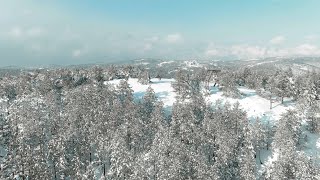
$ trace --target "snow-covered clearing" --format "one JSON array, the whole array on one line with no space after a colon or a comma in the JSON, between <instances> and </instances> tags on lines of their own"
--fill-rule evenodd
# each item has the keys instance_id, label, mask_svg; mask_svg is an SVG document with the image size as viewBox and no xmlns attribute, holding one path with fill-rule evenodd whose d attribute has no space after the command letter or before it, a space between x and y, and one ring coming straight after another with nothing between
<instances>
[{"instance_id":1,"label":"snow-covered clearing","mask_svg":"<svg viewBox=\"0 0 320 180\"><path fill-rule=\"evenodd\" d=\"M165 64L170 64L175 62L173 61L164 61L158 64L159 68L160 67L164 65Z\"/></svg>"},{"instance_id":2,"label":"snow-covered clearing","mask_svg":"<svg viewBox=\"0 0 320 180\"><path fill-rule=\"evenodd\" d=\"M311 133L310 131L303 129L303 137L306 137L306 141L303 145L301 150L309 156L312 156L316 162L320 163L320 135L318 134Z\"/></svg>"},{"instance_id":3,"label":"snow-covered clearing","mask_svg":"<svg viewBox=\"0 0 320 180\"><path fill-rule=\"evenodd\" d=\"M172 79L160 79L162 80L156 79L151 79L151 81L150 85L144 85L138 82L138 79L129 78L128 82L130 86L134 92L134 98L137 99L141 99L144 95L148 87L151 86L153 89L156 95L163 103L165 108L171 108L174 102L175 102L175 98L176 94L171 86L171 82L175 81ZM117 85L122 80L112 80L114 81L109 81L110 84Z\"/></svg>"},{"instance_id":4,"label":"snow-covered clearing","mask_svg":"<svg viewBox=\"0 0 320 180\"><path fill-rule=\"evenodd\" d=\"M270 107L270 100L264 98L256 94L255 90L250 89L243 87L238 88L241 93L243 97L239 99L230 98L223 96L223 92L219 91L220 90L216 87L211 86L210 95L205 98L209 103L213 103L218 100L222 100L222 102L229 102L232 104L238 102L240 103L240 107L247 112L249 119L259 118L265 123L270 123L270 125L275 125L277 121L281 118L281 114L286 112L287 110L295 108L295 104L289 99L285 99L285 103L277 102L273 103L271 110ZM136 100L141 99L144 95L148 87L151 86L159 99L164 103L165 110L170 112L175 99L176 94L170 84L175 80L173 79L151 79L151 83L148 85L143 85L139 83L137 79L130 78L128 82L134 92L134 96ZM320 136L315 134L310 133L309 131L305 130L303 133L307 135L307 140L303 146L303 151L307 154L319 159L320 157ZM272 154L270 148L267 152L265 149L261 151L261 158L262 162L271 161L277 156L271 156ZM120 80L113 80L108 83L115 85L119 84ZM257 159L257 163L260 170L261 166Z\"/></svg>"},{"instance_id":5,"label":"snow-covered clearing","mask_svg":"<svg viewBox=\"0 0 320 180\"><path fill-rule=\"evenodd\" d=\"M281 60L282 59L278 59L278 60L269 61L265 61L250 65L248 65L248 67L252 67L264 64L269 63L275 63ZM258 59L251 59L254 60L260 60Z\"/></svg>"},{"instance_id":6,"label":"snow-covered clearing","mask_svg":"<svg viewBox=\"0 0 320 180\"><path fill-rule=\"evenodd\" d=\"M281 114L285 112L290 109L292 109L295 107L291 104L286 102L283 106L280 102L273 103L272 107L274 108L270 109L270 100L263 98L256 94L255 90L247 89L249 88L240 87L238 88L240 92L244 95L241 99L228 98L228 97L223 96L223 92L219 91L217 87L213 87L212 89L211 87L211 93L210 97L206 98L211 102L214 102L219 99L233 103L239 102L242 109L246 111L249 118L255 118L259 117L260 118L264 121L268 121L271 123L273 123L279 119L280 119Z\"/></svg>"},{"instance_id":7,"label":"snow-covered clearing","mask_svg":"<svg viewBox=\"0 0 320 180\"><path fill-rule=\"evenodd\" d=\"M185 66L188 67L202 67L202 65L200 65L196 60L193 60L189 61L184 61Z\"/></svg>"},{"instance_id":8,"label":"snow-covered clearing","mask_svg":"<svg viewBox=\"0 0 320 180\"><path fill-rule=\"evenodd\" d=\"M286 110L294 108L294 105L289 103L282 105L278 102L274 103L272 108L270 111L270 101L262 97L258 96L254 90L249 89L242 87L239 88L240 92L245 96L240 99L229 98L225 97L221 91L216 87L211 87L211 95L206 98L207 102L213 103L219 99L225 102L227 101L233 104L234 103L239 102L242 109L246 111L249 118L254 118L258 117L263 119L263 121L268 121L272 122L277 121L282 113L286 112ZM131 78L128 81L134 93L134 97L137 99L141 99L145 93L148 87L151 86L159 99L164 103L164 107L169 110L172 106L175 101L176 94L170 84L175 80L173 79L162 79L160 80L155 78L151 79L151 83L148 85L143 85L139 83L137 79ZM113 80L108 83L115 85L119 84L120 80Z\"/></svg>"}]
</instances>

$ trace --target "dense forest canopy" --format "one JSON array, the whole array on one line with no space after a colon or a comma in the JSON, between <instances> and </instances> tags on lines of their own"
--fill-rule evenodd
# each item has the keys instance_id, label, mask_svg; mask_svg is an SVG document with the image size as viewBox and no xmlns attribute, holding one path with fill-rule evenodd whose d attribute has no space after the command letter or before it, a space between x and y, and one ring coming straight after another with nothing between
<instances>
[{"instance_id":1,"label":"dense forest canopy","mask_svg":"<svg viewBox=\"0 0 320 180\"><path fill-rule=\"evenodd\" d=\"M301 131L308 131L319 136L320 130L320 75L314 71L297 74L290 68L278 68L269 64L251 67L245 65L239 68L210 66L195 67L186 69L154 67L148 68L136 65L123 65L97 66L82 68L40 69L24 71L15 75L5 73L0 80L1 111L0 116L0 144L2 155L0 159L0 179L178 179L320 179L319 157L311 157L300 150L309 139ZM270 100L270 108L273 108L272 102L286 103L284 99L289 99L296 104L296 108L283 114L277 124L271 125L264 122L260 118L250 119L237 102L233 104L221 101L209 102L205 99L211 92L213 86L218 87L225 97L240 99L244 96L237 88L242 86L255 90L260 96ZM176 93L176 99L169 114L164 108L163 103L159 100L151 86L146 91L142 98L136 98L128 82L132 78L137 78L139 83L149 85L153 83L151 78L175 78L171 85ZM273 161L262 162L261 153L268 150L272 152ZM115 86L109 83L117 78L122 80ZM213 74L207 72L212 69L220 70Z\"/></svg>"}]
</instances>

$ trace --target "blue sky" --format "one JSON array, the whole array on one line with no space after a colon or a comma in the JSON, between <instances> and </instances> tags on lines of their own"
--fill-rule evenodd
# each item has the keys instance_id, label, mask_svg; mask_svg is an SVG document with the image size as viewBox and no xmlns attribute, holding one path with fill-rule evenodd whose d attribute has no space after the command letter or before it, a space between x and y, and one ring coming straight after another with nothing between
<instances>
[{"instance_id":1,"label":"blue sky","mask_svg":"<svg viewBox=\"0 0 320 180\"><path fill-rule=\"evenodd\" d=\"M0 66L17 65L26 66L56 64L74 64L116 61L147 57L154 58L177 59L249 59L278 56L320 56L320 26L319 22L320 14L318 10L320 6L320 1L316 0L204 0L197 1L185 0L86 0L70 0L66 1L62 0L50 1L26 0L22 1L14 0L0 0Z\"/></svg>"}]
</instances>

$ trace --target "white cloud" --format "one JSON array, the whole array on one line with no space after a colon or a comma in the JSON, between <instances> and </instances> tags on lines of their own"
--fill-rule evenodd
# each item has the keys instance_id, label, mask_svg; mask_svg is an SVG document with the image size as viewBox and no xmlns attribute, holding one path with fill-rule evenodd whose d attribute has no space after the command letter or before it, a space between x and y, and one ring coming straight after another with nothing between
<instances>
[{"instance_id":1,"label":"white cloud","mask_svg":"<svg viewBox=\"0 0 320 180\"><path fill-rule=\"evenodd\" d=\"M284 48L280 49L282 48L270 48L266 49L266 51L265 56L268 57L283 57L290 56L290 49Z\"/></svg>"},{"instance_id":2,"label":"white cloud","mask_svg":"<svg viewBox=\"0 0 320 180\"><path fill-rule=\"evenodd\" d=\"M153 45L149 43L146 43L144 46L143 51L148 51L152 49Z\"/></svg>"},{"instance_id":3,"label":"white cloud","mask_svg":"<svg viewBox=\"0 0 320 180\"><path fill-rule=\"evenodd\" d=\"M81 50L77 49L78 50L74 50L72 53L72 56L75 57L79 57L81 53Z\"/></svg>"},{"instance_id":4,"label":"white cloud","mask_svg":"<svg viewBox=\"0 0 320 180\"><path fill-rule=\"evenodd\" d=\"M171 43L176 43L182 41L183 39L182 35L179 33L174 33L176 34L171 34L167 35L166 39L165 37L166 42Z\"/></svg>"},{"instance_id":5,"label":"white cloud","mask_svg":"<svg viewBox=\"0 0 320 180\"><path fill-rule=\"evenodd\" d=\"M35 52L41 52L42 50L42 46L39 44L34 44L36 43L30 45L30 49Z\"/></svg>"},{"instance_id":6,"label":"white cloud","mask_svg":"<svg viewBox=\"0 0 320 180\"><path fill-rule=\"evenodd\" d=\"M88 47L83 47L85 48L81 48L73 50L71 55L73 56L71 57L77 58L84 55L88 53Z\"/></svg>"},{"instance_id":7,"label":"white cloud","mask_svg":"<svg viewBox=\"0 0 320 180\"><path fill-rule=\"evenodd\" d=\"M17 38L21 37L23 34L23 33L22 29L18 27L16 27L12 28L9 32L9 35L12 37Z\"/></svg>"},{"instance_id":8,"label":"white cloud","mask_svg":"<svg viewBox=\"0 0 320 180\"><path fill-rule=\"evenodd\" d=\"M266 57L272 57L279 56L283 57L302 56L319 56L320 54L320 48L314 45L310 44L302 44L295 47L287 48L268 48L266 52Z\"/></svg>"},{"instance_id":9,"label":"white cloud","mask_svg":"<svg viewBox=\"0 0 320 180\"><path fill-rule=\"evenodd\" d=\"M270 40L271 45L272 44L281 44L287 39L283 36L277 36L273 38Z\"/></svg>"},{"instance_id":10,"label":"white cloud","mask_svg":"<svg viewBox=\"0 0 320 180\"><path fill-rule=\"evenodd\" d=\"M308 35L304 37L306 41L315 41L319 39L319 36L314 34L310 35Z\"/></svg>"},{"instance_id":11,"label":"white cloud","mask_svg":"<svg viewBox=\"0 0 320 180\"><path fill-rule=\"evenodd\" d=\"M300 45L295 48L294 49L294 53L295 51L296 55L309 56L320 55L320 50L317 46L309 44L304 44Z\"/></svg>"},{"instance_id":12,"label":"white cloud","mask_svg":"<svg viewBox=\"0 0 320 180\"><path fill-rule=\"evenodd\" d=\"M26 31L26 35L32 37L34 37L42 35L44 33L44 29L37 27L33 27L27 30Z\"/></svg>"},{"instance_id":13,"label":"white cloud","mask_svg":"<svg viewBox=\"0 0 320 180\"><path fill-rule=\"evenodd\" d=\"M206 49L205 56L215 56L219 55L219 51L216 49L208 49L207 51Z\"/></svg>"},{"instance_id":14,"label":"white cloud","mask_svg":"<svg viewBox=\"0 0 320 180\"><path fill-rule=\"evenodd\" d=\"M205 58L206 57L210 57L217 56L221 55L220 51L218 49L215 45L216 44L210 43L206 49L204 53Z\"/></svg>"},{"instance_id":15,"label":"white cloud","mask_svg":"<svg viewBox=\"0 0 320 180\"><path fill-rule=\"evenodd\" d=\"M146 38L145 41L153 42L155 42L159 41L159 37L157 36L152 36L154 37Z\"/></svg>"},{"instance_id":16,"label":"white cloud","mask_svg":"<svg viewBox=\"0 0 320 180\"><path fill-rule=\"evenodd\" d=\"M264 57L266 54L266 48L257 46L241 45L236 45L231 47L231 51L230 53L235 56L239 58L255 58Z\"/></svg>"},{"instance_id":17,"label":"white cloud","mask_svg":"<svg viewBox=\"0 0 320 180\"><path fill-rule=\"evenodd\" d=\"M21 38L36 37L41 35L45 32L43 28L37 27L32 27L28 29L17 27L13 27L13 28L9 30L9 36L15 38Z\"/></svg>"},{"instance_id":18,"label":"white cloud","mask_svg":"<svg viewBox=\"0 0 320 180\"><path fill-rule=\"evenodd\" d=\"M258 46L240 45L232 46L230 50L229 54L233 55L239 58L249 58L247 59L254 58L275 57L283 57L304 56L320 56L320 49L319 47L312 44L302 44L295 47L288 48L264 47Z\"/></svg>"}]
</instances>

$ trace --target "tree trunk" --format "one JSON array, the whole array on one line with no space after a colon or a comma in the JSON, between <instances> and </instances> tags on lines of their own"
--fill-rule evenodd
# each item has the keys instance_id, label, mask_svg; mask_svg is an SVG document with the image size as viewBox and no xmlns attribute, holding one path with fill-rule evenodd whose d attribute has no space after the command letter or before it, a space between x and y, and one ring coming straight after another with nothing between
<instances>
[{"instance_id":1,"label":"tree trunk","mask_svg":"<svg viewBox=\"0 0 320 180\"><path fill-rule=\"evenodd\" d=\"M55 175L53 176L55 176L55 180L57 180L56 171L54 171Z\"/></svg>"},{"instance_id":2,"label":"tree trunk","mask_svg":"<svg viewBox=\"0 0 320 180\"><path fill-rule=\"evenodd\" d=\"M22 179L24 180L25 179L24 172L25 174L24 169L24 164L22 164Z\"/></svg>"},{"instance_id":3,"label":"tree trunk","mask_svg":"<svg viewBox=\"0 0 320 180\"><path fill-rule=\"evenodd\" d=\"M156 162L154 160L154 180L156 180L156 163L155 165Z\"/></svg>"},{"instance_id":4,"label":"tree trunk","mask_svg":"<svg viewBox=\"0 0 320 180\"><path fill-rule=\"evenodd\" d=\"M259 158L260 164L263 164L261 160L261 150L259 150Z\"/></svg>"}]
</instances>

